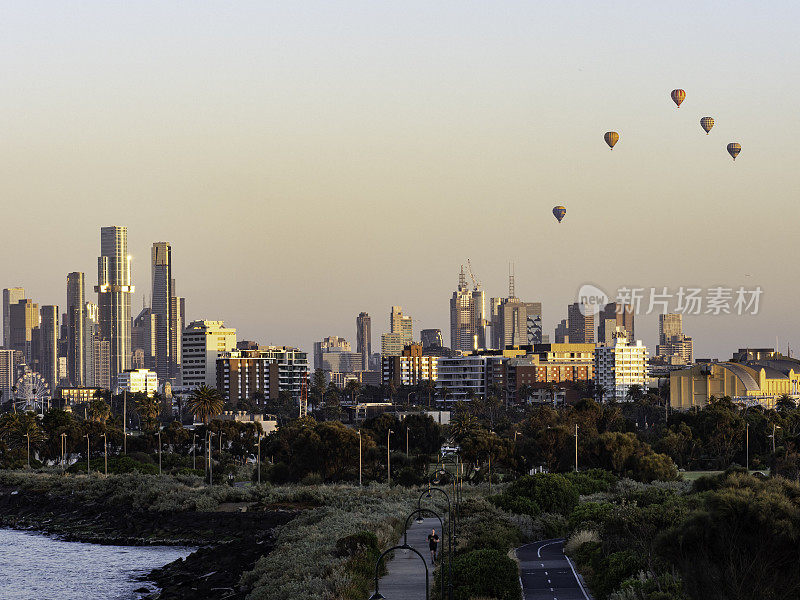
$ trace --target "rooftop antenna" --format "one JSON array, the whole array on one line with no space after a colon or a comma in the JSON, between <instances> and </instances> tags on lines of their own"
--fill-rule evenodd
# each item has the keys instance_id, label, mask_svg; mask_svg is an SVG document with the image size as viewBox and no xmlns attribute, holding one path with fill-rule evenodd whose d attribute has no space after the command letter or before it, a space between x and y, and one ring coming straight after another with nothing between
<instances>
[{"instance_id":1,"label":"rooftop antenna","mask_svg":"<svg viewBox=\"0 0 800 600\"><path fill-rule=\"evenodd\" d=\"M462 263L459 278L459 287L466 287L466 281L463 264Z\"/></svg>"},{"instance_id":2,"label":"rooftop antenna","mask_svg":"<svg viewBox=\"0 0 800 600\"><path fill-rule=\"evenodd\" d=\"M509 266L509 298L515 298L515 284L514 263L510 261Z\"/></svg>"}]
</instances>

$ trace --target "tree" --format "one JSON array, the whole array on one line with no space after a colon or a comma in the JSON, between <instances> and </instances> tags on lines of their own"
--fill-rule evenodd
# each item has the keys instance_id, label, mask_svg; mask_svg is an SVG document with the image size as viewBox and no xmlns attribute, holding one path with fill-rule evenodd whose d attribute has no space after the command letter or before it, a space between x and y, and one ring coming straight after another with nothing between
<instances>
[{"instance_id":1,"label":"tree","mask_svg":"<svg viewBox=\"0 0 800 600\"><path fill-rule=\"evenodd\" d=\"M434 381L430 379L424 379L419 382L418 386L419 392L427 395L428 401L428 408L431 409L432 399L436 392L436 385Z\"/></svg>"},{"instance_id":2,"label":"tree","mask_svg":"<svg viewBox=\"0 0 800 600\"><path fill-rule=\"evenodd\" d=\"M90 420L101 423L105 423L110 416L111 412L109 405L102 398L97 398L89 401L88 412Z\"/></svg>"},{"instance_id":3,"label":"tree","mask_svg":"<svg viewBox=\"0 0 800 600\"><path fill-rule=\"evenodd\" d=\"M528 403L530 399L534 392L534 388L530 385L526 384L521 384L517 390L516 398L518 402Z\"/></svg>"},{"instance_id":4,"label":"tree","mask_svg":"<svg viewBox=\"0 0 800 600\"><path fill-rule=\"evenodd\" d=\"M211 418L221 413L224 406L224 401L221 395L217 389L206 386L201 386L192 392L187 403L187 408L193 415L197 417L206 425L210 422Z\"/></svg>"},{"instance_id":5,"label":"tree","mask_svg":"<svg viewBox=\"0 0 800 600\"><path fill-rule=\"evenodd\" d=\"M352 403L355 404L362 387L360 382L355 379L351 379L346 383L345 388L345 393L349 395Z\"/></svg>"},{"instance_id":6,"label":"tree","mask_svg":"<svg viewBox=\"0 0 800 600\"><path fill-rule=\"evenodd\" d=\"M145 431L153 431L157 428L158 422L158 417L161 412L161 405L160 401L157 397L144 394L139 394L136 400L136 409L142 419Z\"/></svg>"}]
</instances>

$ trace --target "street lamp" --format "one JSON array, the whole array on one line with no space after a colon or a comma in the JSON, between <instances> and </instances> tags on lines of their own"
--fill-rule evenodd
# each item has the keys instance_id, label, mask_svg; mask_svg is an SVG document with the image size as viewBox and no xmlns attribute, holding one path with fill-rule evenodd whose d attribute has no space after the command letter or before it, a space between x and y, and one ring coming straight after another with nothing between
<instances>
[{"instance_id":1,"label":"street lamp","mask_svg":"<svg viewBox=\"0 0 800 600\"><path fill-rule=\"evenodd\" d=\"M448 568L449 572L449 595L448 593L449 600L453 600L453 575L452 571L453 549L454 524L453 519L453 514L449 495L443 489L436 487L429 487L428 491L423 491L418 500L418 509L421 509L421 501L423 497L432 498L432 492L435 491L442 493L445 497L447 501L448 511L448 560L449 564Z\"/></svg>"},{"instance_id":2,"label":"street lamp","mask_svg":"<svg viewBox=\"0 0 800 600\"><path fill-rule=\"evenodd\" d=\"M575 429L575 472L578 472L578 425L576 422Z\"/></svg>"},{"instance_id":3,"label":"street lamp","mask_svg":"<svg viewBox=\"0 0 800 600\"><path fill-rule=\"evenodd\" d=\"M379 576L380 566L385 556L397 549L414 552L421 559L425 568L425 599L429 600L429 570L426 560L420 552L406 543L406 544L394 546L383 552L376 561L374 581L375 581L375 592L370 596L369 600L385 600L385 596L379 593Z\"/></svg>"},{"instance_id":4,"label":"street lamp","mask_svg":"<svg viewBox=\"0 0 800 600\"><path fill-rule=\"evenodd\" d=\"M781 429L781 427L773 423L773 432L771 436L772 440L772 453L775 454L776 448L776 429Z\"/></svg>"},{"instance_id":5,"label":"street lamp","mask_svg":"<svg viewBox=\"0 0 800 600\"><path fill-rule=\"evenodd\" d=\"M257 443L257 468L258 470L257 479L259 486L261 483L261 471L260 464L261 466L260 457L260 447L262 436L259 432Z\"/></svg>"},{"instance_id":6,"label":"street lamp","mask_svg":"<svg viewBox=\"0 0 800 600\"><path fill-rule=\"evenodd\" d=\"M749 474L749 423L746 423L746 470Z\"/></svg>"},{"instance_id":7,"label":"street lamp","mask_svg":"<svg viewBox=\"0 0 800 600\"><path fill-rule=\"evenodd\" d=\"M208 433L208 441L207 445L208 453L208 463L209 481L209 485L213 485L213 461L211 451L211 439L214 433L210 431Z\"/></svg>"},{"instance_id":8,"label":"street lamp","mask_svg":"<svg viewBox=\"0 0 800 600\"><path fill-rule=\"evenodd\" d=\"M390 462L390 437L394 432L390 428L387 433L387 483L391 485Z\"/></svg>"},{"instance_id":9,"label":"street lamp","mask_svg":"<svg viewBox=\"0 0 800 600\"><path fill-rule=\"evenodd\" d=\"M101 434L101 436L104 440L104 473L107 477L108 474L107 445L107 437L105 432Z\"/></svg>"},{"instance_id":10,"label":"street lamp","mask_svg":"<svg viewBox=\"0 0 800 600\"><path fill-rule=\"evenodd\" d=\"M66 432L62 432L61 436L62 444L62 471L64 471L66 466L65 458L66 446L66 440L67 436Z\"/></svg>"},{"instance_id":11,"label":"street lamp","mask_svg":"<svg viewBox=\"0 0 800 600\"><path fill-rule=\"evenodd\" d=\"M359 444L359 486L362 486L362 433L360 429L358 430Z\"/></svg>"},{"instance_id":12,"label":"street lamp","mask_svg":"<svg viewBox=\"0 0 800 600\"><path fill-rule=\"evenodd\" d=\"M161 434L161 430L159 425L158 438L158 445L159 467L159 475L162 475L162 453Z\"/></svg>"},{"instance_id":13,"label":"street lamp","mask_svg":"<svg viewBox=\"0 0 800 600\"><path fill-rule=\"evenodd\" d=\"M24 436L27 440L27 466L29 470L31 468L30 461L30 436L27 432Z\"/></svg>"},{"instance_id":14,"label":"street lamp","mask_svg":"<svg viewBox=\"0 0 800 600\"><path fill-rule=\"evenodd\" d=\"M192 453L193 463L193 470L196 470L196 439L197 435L195 432L193 435Z\"/></svg>"},{"instance_id":15,"label":"street lamp","mask_svg":"<svg viewBox=\"0 0 800 600\"><path fill-rule=\"evenodd\" d=\"M83 436L87 439L87 475L91 474L90 473L90 437L88 433Z\"/></svg>"}]
</instances>

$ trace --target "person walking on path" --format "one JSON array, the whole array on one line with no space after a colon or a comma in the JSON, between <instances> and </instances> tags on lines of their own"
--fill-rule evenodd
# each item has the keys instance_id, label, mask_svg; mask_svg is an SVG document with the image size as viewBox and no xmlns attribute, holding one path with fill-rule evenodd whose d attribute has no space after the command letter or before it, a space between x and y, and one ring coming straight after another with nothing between
<instances>
[{"instance_id":1,"label":"person walking on path","mask_svg":"<svg viewBox=\"0 0 800 600\"><path fill-rule=\"evenodd\" d=\"M431 554L431 564L435 563L437 553L438 543L440 539L434 528L433 528L428 536L429 547Z\"/></svg>"}]
</instances>

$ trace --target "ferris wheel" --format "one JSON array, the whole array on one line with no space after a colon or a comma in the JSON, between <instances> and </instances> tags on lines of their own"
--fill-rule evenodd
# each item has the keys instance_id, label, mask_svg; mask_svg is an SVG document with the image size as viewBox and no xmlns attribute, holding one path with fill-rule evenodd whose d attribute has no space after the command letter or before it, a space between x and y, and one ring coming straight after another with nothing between
<instances>
[{"instance_id":1,"label":"ferris wheel","mask_svg":"<svg viewBox=\"0 0 800 600\"><path fill-rule=\"evenodd\" d=\"M35 372L28 372L21 376L16 382L14 394L14 406L17 411L30 411L43 413L45 409L49 407L52 396L51 391L48 384L40 374Z\"/></svg>"}]
</instances>

